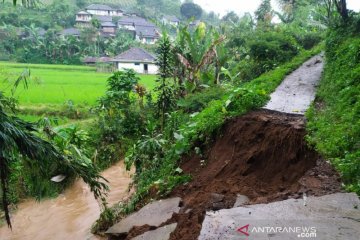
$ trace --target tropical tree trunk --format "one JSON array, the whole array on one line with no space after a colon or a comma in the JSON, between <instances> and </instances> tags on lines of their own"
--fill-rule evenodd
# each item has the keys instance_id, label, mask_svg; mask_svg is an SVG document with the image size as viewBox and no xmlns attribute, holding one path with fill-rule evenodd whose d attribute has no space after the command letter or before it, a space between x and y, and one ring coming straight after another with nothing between
<instances>
[{"instance_id":1,"label":"tropical tree trunk","mask_svg":"<svg viewBox=\"0 0 360 240\"><path fill-rule=\"evenodd\" d=\"M339 13L345 22L347 20L349 16L347 7L347 3L346 0L335 0L335 2L337 9Z\"/></svg>"},{"instance_id":2,"label":"tropical tree trunk","mask_svg":"<svg viewBox=\"0 0 360 240\"><path fill-rule=\"evenodd\" d=\"M9 227L12 228L9 211L8 205L9 205L7 198L7 191L8 193L7 187L8 171L8 167L6 163L6 159L0 156L0 178L1 182L2 198L2 203L5 214L6 221Z\"/></svg>"}]
</instances>

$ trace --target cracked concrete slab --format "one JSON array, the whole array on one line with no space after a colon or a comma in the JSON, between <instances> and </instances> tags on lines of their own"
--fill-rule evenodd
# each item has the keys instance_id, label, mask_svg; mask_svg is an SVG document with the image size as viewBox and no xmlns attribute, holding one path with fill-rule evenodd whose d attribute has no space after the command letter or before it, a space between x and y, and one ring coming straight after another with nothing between
<instances>
[{"instance_id":1,"label":"cracked concrete slab","mask_svg":"<svg viewBox=\"0 0 360 240\"><path fill-rule=\"evenodd\" d=\"M135 226L142 226L147 225L157 227L164 223L171 218L174 213L178 213L180 211L180 207L179 207L181 200L180 198L170 198L172 199L167 199L154 202L147 205L138 211L130 215L119 222L107 230L106 234L111 235L120 236L126 234Z\"/></svg>"},{"instance_id":2,"label":"cracked concrete slab","mask_svg":"<svg viewBox=\"0 0 360 240\"><path fill-rule=\"evenodd\" d=\"M175 224L167 225L165 226L152 231L147 232L143 234L132 239L133 240L169 240L171 233L176 229L177 225L177 223L173 223Z\"/></svg>"},{"instance_id":3,"label":"cracked concrete slab","mask_svg":"<svg viewBox=\"0 0 360 240\"><path fill-rule=\"evenodd\" d=\"M300 114L304 114L314 100L315 99L316 91L317 86L321 78L324 66L324 60L322 55L317 55L304 63L302 66L286 77L273 94L271 94L271 99L268 103L264 108L267 109L287 113Z\"/></svg>"},{"instance_id":4,"label":"cracked concrete slab","mask_svg":"<svg viewBox=\"0 0 360 240\"><path fill-rule=\"evenodd\" d=\"M338 239L357 240L360 235L360 203L359 199L355 194L345 193L340 193L321 197L308 197L305 204L303 199L298 200L294 199L266 204L252 205L237 208L222 210L215 212L207 212L202 228L199 240L218 239L246 239L250 237L253 239L267 240L298 239L305 238L325 240L334 240Z\"/></svg>"}]
</instances>

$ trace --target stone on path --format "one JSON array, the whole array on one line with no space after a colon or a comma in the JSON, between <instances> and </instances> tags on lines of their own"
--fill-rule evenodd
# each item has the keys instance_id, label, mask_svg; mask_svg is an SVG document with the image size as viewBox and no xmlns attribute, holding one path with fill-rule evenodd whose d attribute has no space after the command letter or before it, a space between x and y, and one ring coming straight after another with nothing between
<instances>
[{"instance_id":1,"label":"stone on path","mask_svg":"<svg viewBox=\"0 0 360 240\"><path fill-rule=\"evenodd\" d=\"M169 239L172 232L176 229L177 225L177 223L173 223L175 224L167 225L165 226L152 231L147 232L143 234L132 239L133 240L167 240Z\"/></svg>"},{"instance_id":2,"label":"stone on path","mask_svg":"<svg viewBox=\"0 0 360 240\"><path fill-rule=\"evenodd\" d=\"M275 92L271 96L271 101L263 108L280 112L298 114L304 114L311 104L315 98L316 92L316 88L321 78L324 64L322 56L319 55L312 58L306 62L299 68L285 78L283 82L279 85Z\"/></svg>"},{"instance_id":3,"label":"stone on path","mask_svg":"<svg viewBox=\"0 0 360 240\"><path fill-rule=\"evenodd\" d=\"M337 239L358 240L360 235L360 203L359 199L355 194L345 193L340 193L321 197L307 197L307 206L304 206L304 201L294 199L266 204L252 205L237 208L222 210L215 212L208 212L203 223L199 240L226 239L261 239L259 240L305 239L333 240Z\"/></svg>"},{"instance_id":4,"label":"stone on path","mask_svg":"<svg viewBox=\"0 0 360 240\"><path fill-rule=\"evenodd\" d=\"M147 205L138 211L121 220L121 221L113 226L107 230L106 234L118 236L126 235L133 227L138 226L138 227L146 225L157 227L164 223L171 218L174 213L178 213L180 211L180 207L179 207L181 200L180 198L172 198L170 199L162 200L151 203Z\"/></svg>"},{"instance_id":5,"label":"stone on path","mask_svg":"<svg viewBox=\"0 0 360 240\"><path fill-rule=\"evenodd\" d=\"M250 201L248 197L244 195L238 195L235 203L233 207L234 208L240 207L246 204Z\"/></svg>"}]
</instances>

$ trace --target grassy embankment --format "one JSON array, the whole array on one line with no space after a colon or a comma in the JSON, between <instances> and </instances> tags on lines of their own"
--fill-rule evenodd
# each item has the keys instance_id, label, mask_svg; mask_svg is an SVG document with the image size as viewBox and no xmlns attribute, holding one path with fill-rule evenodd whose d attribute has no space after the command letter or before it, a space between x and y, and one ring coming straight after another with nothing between
<instances>
[{"instance_id":1,"label":"grassy embankment","mask_svg":"<svg viewBox=\"0 0 360 240\"><path fill-rule=\"evenodd\" d=\"M360 195L360 38L359 34L360 28L360 19L352 23L335 30L330 31L327 39L326 50L326 63L324 75L318 91L316 104L307 112L309 134L308 139L322 155L331 161L334 166L338 169L346 186L347 190L356 192Z\"/></svg>"},{"instance_id":2,"label":"grassy embankment","mask_svg":"<svg viewBox=\"0 0 360 240\"><path fill-rule=\"evenodd\" d=\"M31 79L27 90L20 86L17 90L16 95L19 101L21 112L20 116L27 120L34 121L38 120L41 116L51 116L60 117L60 123L64 124L73 120L82 120L90 118L89 111L90 107L94 106L98 98L103 95L106 89L106 80L112 73L98 73L94 67L78 66L34 64L24 64L5 62L0 62L0 88L9 94L12 84L15 80L26 68L30 69L30 73ZM149 75L140 75L141 80L140 83L150 90L154 88L155 84L155 76Z\"/></svg>"}]
</instances>

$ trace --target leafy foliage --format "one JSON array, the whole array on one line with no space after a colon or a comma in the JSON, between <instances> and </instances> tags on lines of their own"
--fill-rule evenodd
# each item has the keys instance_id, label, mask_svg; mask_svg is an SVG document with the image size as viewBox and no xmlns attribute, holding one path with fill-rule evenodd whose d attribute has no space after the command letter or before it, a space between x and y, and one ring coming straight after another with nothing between
<instances>
[{"instance_id":1,"label":"leafy foliage","mask_svg":"<svg viewBox=\"0 0 360 240\"><path fill-rule=\"evenodd\" d=\"M340 172L348 190L360 193L360 121L360 46L360 38L355 30L360 20L354 18L348 26L342 25L335 29L331 30L327 38L326 47L326 64L324 77L321 82L317 98L318 105L314 106L307 114L309 120L308 127L309 135L308 140L316 147L318 151L331 160L334 165Z\"/></svg>"},{"instance_id":2,"label":"leafy foliage","mask_svg":"<svg viewBox=\"0 0 360 240\"><path fill-rule=\"evenodd\" d=\"M268 25L271 23L273 16L273 11L271 5L271 0L262 0L261 4L255 12L255 17L259 25L261 24Z\"/></svg>"},{"instance_id":3,"label":"leafy foliage","mask_svg":"<svg viewBox=\"0 0 360 240\"><path fill-rule=\"evenodd\" d=\"M190 2L186 2L181 5L180 11L182 15L183 16L187 19L195 18L196 19L200 19L202 15L202 8L198 5L194 3Z\"/></svg>"},{"instance_id":4,"label":"leafy foliage","mask_svg":"<svg viewBox=\"0 0 360 240\"><path fill-rule=\"evenodd\" d=\"M8 197L12 191L9 187L14 168L25 179L27 175L30 180L25 188L39 198L43 197L45 188L50 185L50 178L58 174L63 174L70 179L81 177L90 186L91 190L94 194L95 198L99 198L104 201L104 195L107 189L107 185L100 180L104 180L99 174L98 169L80 152L80 142L76 139L80 136L76 134L71 134L72 140L69 141L70 135L58 135L55 131L48 132L49 141L46 141L38 135L39 132L34 124L22 120L13 115L16 106L13 102L13 98L6 98L1 91L0 94L0 172L2 199L1 205L4 210L7 223L11 227L8 205L9 205ZM24 80L25 86L27 86L27 79L25 75L16 80L14 90Z\"/></svg>"},{"instance_id":5,"label":"leafy foliage","mask_svg":"<svg viewBox=\"0 0 360 240\"><path fill-rule=\"evenodd\" d=\"M139 79L133 70L115 72L108 80L108 88L106 93L103 97L99 99L99 104L96 110L99 116L93 132L94 145L98 150L98 155L97 164L102 168L107 167L119 160L122 150L126 149L125 147L142 134L145 130L144 123L146 122L147 112L141 100L144 96L146 90L142 90L142 96L137 99L133 92L140 89L138 83Z\"/></svg>"},{"instance_id":6,"label":"leafy foliage","mask_svg":"<svg viewBox=\"0 0 360 240\"><path fill-rule=\"evenodd\" d=\"M164 33L158 45L157 51L157 58L156 63L159 68L158 73L159 77L158 80L159 84L156 90L158 94L157 105L157 109L159 115L161 119L160 121L163 130L165 123L165 114L169 112L174 108L175 104L175 95L174 86L170 83L170 79L169 79L172 75L173 71L173 67L174 61L172 53L172 48L169 37L166 33Z\"/></svg>"},{"instance_id":7,"label":"leafy foliage","mask_svg":"<svg viewBox=\"0 0 360 240\"><path fill-rule=\"evenodd\" d=\"M210 102L214 100L220 100L225 93L226 90L223 87L219 86L216 86L209 88L202 91L190 94L181 99L179 99L177 105L185 112L190 113L194 113L202 111L205 107L207 107Z\"/></svg>"},{"instance_id":8,"label":"leafy foliage","mask_svg":"<svg viewBox=\"0 0 360 240\"><path fill-rule=\"evenodd\" d=\"M193 92L199 89L201 84L200 80L202 76L209 75L211 76L212 66L216 65L218 69L222 67L219 63L220 63L217 52L218 52L218 48L225 40L225 36L218 34L214 28L207 29L205 23L200 23L197 27L194 32L189 32L187 25L180 30L175 48L175 53L177 56L177 62L176 67L179 64L183 65L176 72L178 79L184 79L188 80L184 82L187 92ZM215 80L217 76L213 76L211 83L216 82Z\"/></svg>"}]
</instances>

